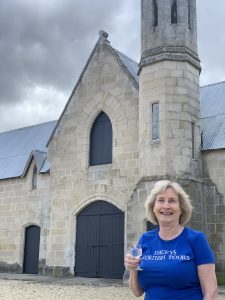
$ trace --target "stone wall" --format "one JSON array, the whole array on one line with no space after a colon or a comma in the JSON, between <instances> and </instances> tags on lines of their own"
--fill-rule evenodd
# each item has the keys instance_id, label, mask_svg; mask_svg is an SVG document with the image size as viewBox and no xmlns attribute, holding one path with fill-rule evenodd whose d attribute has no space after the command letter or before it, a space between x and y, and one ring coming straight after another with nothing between
<instances>
[{"instance_id":1,"label":"stone wall","mask_svg":"<svg viewBox=\"0 0 225 300\"><path fill-rule=\"evenodd\" d=\"M87 205L97 200L105 200L113 204L126 213L127 203L138 180L139 175L138 122L138 91L118 63L116 55L112 54L108 44L100 41L91 58L88 65L61 118L56 132L49 146L49 159L51 163L51 179L50 183L51 197L51 216L46 265L70 267L72 274L74 265L76 236L76 215ZM112 163L107 165L89 166L89 155L90 133L93 122L101 111L105 112L111 120L113 136Z\"/></svg>"},{"instance_id":2,"label":"stone wall","mask_svg":"<svg viewBox=\"0 0 225 300\"><path fill-rule=\"evenodd\" d=\"M199 170L200 160L199 154L200 136L199 111L199 70L185 62L164 61L143 67L140 74L140 115L139 119L140 143L139 147L140 151L140 167L141 177L162 175L169 174L186 175L195 178L199 178L200 174ZM151 108L153 102L159 102L159 140L152 141L152 115ZM191 130L192 122L195 123L195 160L192 156L192 132Z\"/></svg>"},{"instance_id":3,"label":"stone wall","mask_svg":"<svg viewBox=\"0 0 225 300\"><path fill-rule=\"evenodd\" d=\"M32 179L34 164L33 160L25 177L21 178L15 178L3 180L0 181L0 259L0 271L5 271L22 272L24 254L25 232L26 227L30 225L37 225L41 228L40 251L39 256L40 260L45 260L46 250L46 239L48 231L49 197L49 174L39 174L37 180L37 189L32 190Z\"/></svg>"},{"instance_id":4,"label":"stone wall","mask_svg":"<svg viewBox=\"0 0 225 300\"><path fill-rule=\"evenodd\" d=\"M174 45L177 49L173 48L173 52L176 52L179 47L186 47L197 53L197 41L196 12L196 0L191 0L190 14L191 20L190 24L188 24L188 1L182 0L177 1L177 5L178 9L177 14L177 23L171 25L171 5L172 1L170 0L157 1L158 3L158 25L154 27L154 13L153 8L152 1L148 0L142 0L142 53L152 48L156 49L162 47L163 45L168 46Z\"/></svg>"},{"instance_id":5,"label":"stone wall","mask_svg":"<svg viewBox=\"0 0 225 300\"><path fill-rule=\"evenodd\" d=\"M207 230L210 242L214 250L216 255L217 267L218 272L225 272L225 234L224 236L225 228L225 201L224 197L225 193L225 153L223 149L222 150L206 151L202 152L203 162L203 176L205 180L206 185L205 192L205 206L207 218Z\"/></svg>"}]
</instances>

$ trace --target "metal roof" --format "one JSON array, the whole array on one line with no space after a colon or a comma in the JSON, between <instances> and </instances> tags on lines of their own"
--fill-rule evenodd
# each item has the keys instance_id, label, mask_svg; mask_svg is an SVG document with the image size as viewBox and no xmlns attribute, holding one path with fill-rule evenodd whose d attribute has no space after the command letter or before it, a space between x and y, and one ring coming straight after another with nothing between
<instances>
[{"instance_id":1,"label":"metal roof","mask_svg":"<svg viewBox=\"0 0 225 300\"><path fill-rule=\"evenodd\" d=\"M202 141L202 145L201 150L210 150L221 149L225 148L225 81L217 83L208 85L200 88L200 105L201 123Z\"/></svg>"},{"instance_id":2,"label":"metal roof","mask_svg":"<svg viewBox=\"0 0 225 300\"><path fill-rule=\"evenodd\" d=\"M139 82L139 78L137 74L138 72L138 66L137 62L133 60L124 54L113 48L113 49L118 55L124 65L127 69L128 71L133 77L136 81L137 83Z\"/></svg>"},{"instance_id":3,"label":"metal roof","mask_svg":"<svg viewBox=\"0 0 225 300\"><path fill-rule=\"evenodd\" d=\"M46 144L56 124L56 121L52 121L28 127L18 129L1 133L0 134L0 179L3 179L15 177L24 176L32 158L34 158L39 172L43 172L42 167L45 167L45 171L49 171L46 167L48 163L45 163L47 152Z\"/></svg>"}]
</instances>

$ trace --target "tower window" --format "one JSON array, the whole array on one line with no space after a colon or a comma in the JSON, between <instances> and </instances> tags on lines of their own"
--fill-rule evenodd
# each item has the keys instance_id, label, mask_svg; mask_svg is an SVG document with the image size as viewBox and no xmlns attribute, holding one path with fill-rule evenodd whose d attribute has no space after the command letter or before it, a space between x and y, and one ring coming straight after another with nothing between
<instances>
[{"instance_id":1,"label":"tower window","mask_svg":"<svg viewBox=\"0 0 225 300\"><path fill-rule=\"evenodd\" d=\"M191 127L192 141L192 159L195 159L195 123L193 122L191 123Z\"/></svg>"},{"instance_id":2,"label":"tower window","mask_svg":"<svg viewBox=\"0 0 225 300\"><path fill-rule=\"evenodd\" d=\"M153 0L152 4L153 2L153 25L154 27L158 26L158 5L157 0Z\"/></svg>"},{"instance_id":3,"label":"tower window","mask_svg":"<svg viewBox=\"0 0 225 300\"><path fill-rule=\"evenodd\" d=\"M159 139L159 103L157 102L152 104L152 141L154 141Z\"/></svg>"},{"instance_id":4,"label":"tower window","mask_svg":"<svg viewBox=\"0 0 225 300\"><path fill-rule=\"evenodd\" d=\"M191 22L192 24L191 19L191 0L188 0L188 28L191 29L192 27L192 25Z\"/></svg>"},{"instance_id":5,"label":"tower window","mask_svg":"<svg viewBox=\"0 0 225 300\"><path fill-rule=\"evenodd\" d=\"M90 137L90 156L89 161L90 165L98 165L112 163L112 126L110 120L107 115L103 112L101 112L95 120L92 127Z\"/></svg>"},{"instance_id":6,"label":"tower window","mask_svg":"<svg viewBox=\"0 0 225 300\"><path fill-rule=\"evenodd\" d=\"M177 22L177 0L172 0L171 11L171 22L172 24L176 24Z\"/></svg>"}]
</instances>

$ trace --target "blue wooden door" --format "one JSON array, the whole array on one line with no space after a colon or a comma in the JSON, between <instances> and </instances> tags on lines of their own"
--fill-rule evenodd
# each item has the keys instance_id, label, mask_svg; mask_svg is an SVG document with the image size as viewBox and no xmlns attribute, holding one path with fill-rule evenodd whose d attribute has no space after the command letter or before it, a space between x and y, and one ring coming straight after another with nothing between
<instances>
[{"instance_id":1,"label":"blue wooden door","mask_svg":"<svg viewBox=\"0 0 225 300\"><path fill-rule=\"evenodd\" d=\"M98 201L86 207L78 216L77 220L76 247L75 268L75 275L83 277L108 278L122 278L124 271L123 259L124 257L124 213L111 204L104 201Z\"/></svg>"},{"instance_id":2,"label":"blue wooden door","mask_svg":"<svg viewBox=\"0 0 225 300\"><path fill-rule=\"evenodd\" d=\"M38 274L39 251L40 241L40 227L33 225L28 227L27 226L25 233L25 239L24 254L23 273L34 274Z\"/></svg>"}]
</instances>

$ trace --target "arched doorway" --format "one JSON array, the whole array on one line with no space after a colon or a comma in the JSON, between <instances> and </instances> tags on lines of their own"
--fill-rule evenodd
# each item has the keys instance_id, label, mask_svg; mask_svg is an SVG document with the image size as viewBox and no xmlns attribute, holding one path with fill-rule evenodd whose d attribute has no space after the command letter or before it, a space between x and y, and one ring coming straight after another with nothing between
<instances>
[{"instance_id":1,"label":"arched doorway","mask_svg":"<svg viewBox=\"0 0 225 300\"><path fill-rule=\"evenodd\" d=\"M40 239L40 227L35 225L31 225L26 228L25 235L24 257L23 268L23 273L32 274L38 274L39 251Z\"/></svg>"},{"instance_id":2,"label":"arched doorway","mask_svg":"<svg viewBox=\"0 0 225 300\"><path fill-rule=\"evenodd\" d=\"M122 278L124 271L124 265L123 261L124 257L124 213L113 205L104 201L96 201L82 210L77 217L76 248L75 267L74 272L75 276L101 278Z\"/></svg>"}]
</instances>

